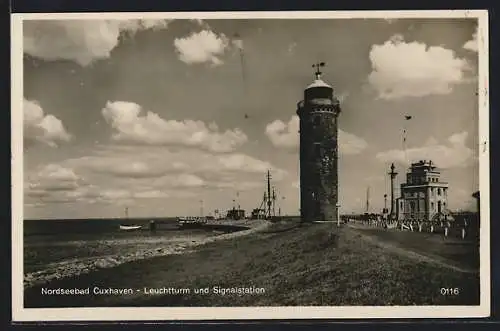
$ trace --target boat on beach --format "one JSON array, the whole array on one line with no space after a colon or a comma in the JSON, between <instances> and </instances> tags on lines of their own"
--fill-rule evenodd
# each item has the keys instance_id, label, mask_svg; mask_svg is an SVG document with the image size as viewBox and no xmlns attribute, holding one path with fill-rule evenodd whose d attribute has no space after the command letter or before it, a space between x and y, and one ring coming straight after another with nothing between
<instances>
[{"instance_id":1,"label":"boat on beach","mask_svg":"<svg viewBox=\"0 0 500 331\"><path fill-rule=\"evenodd\" d=\"M134 231L139 230L143 227L141 225L137 225L133 224L132 225L120 224L119 227L120 230L125 231ZM125 207L125 217L128 221L129 218L128 207Z\"/></svg>"},{"instance_id":2,"label":"boat on beach","mask_svg":"<svg viewBox=\"0 0 500 331\"><path fill-rule=\"evenodd\" d=\"M121 225L119 226L120 230L127 231L132 231L141 229L143 227L140 225Z\"/></svg>"}]
</instances>

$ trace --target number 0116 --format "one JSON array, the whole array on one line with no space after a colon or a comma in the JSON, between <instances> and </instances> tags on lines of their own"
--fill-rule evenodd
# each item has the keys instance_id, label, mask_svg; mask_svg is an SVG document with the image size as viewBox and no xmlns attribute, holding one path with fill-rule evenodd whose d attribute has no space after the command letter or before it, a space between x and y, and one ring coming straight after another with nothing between
<instances>
[{"instance_id":1,"label":"number 0116","mask_svg":"<svg viewBox=\"0 0 500 331\"><path fill-rule=\"evenodd\" d=\"M447 296L454 295L459 295L460 293L460 289L458 288L441 288L440 290L440 294L443 295Z\"/></svg>"}]
</instances>

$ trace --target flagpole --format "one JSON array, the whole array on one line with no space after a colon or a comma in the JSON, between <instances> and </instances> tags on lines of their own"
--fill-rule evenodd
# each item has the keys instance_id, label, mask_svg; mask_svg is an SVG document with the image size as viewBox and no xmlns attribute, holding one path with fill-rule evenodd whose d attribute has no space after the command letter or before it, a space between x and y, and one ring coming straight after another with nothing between
<instances>
[{"instance_id":1,"label":"flagpole","mask_svg":"<svg viewBox=\"0 0 500 331\"><path fill-rule=\"evenodd\" d=\"M409 162L408 155L407 156L406 141L406 129L407 128L403 128L403 132L402 145L405 158L405 159L408 165ZM406 125L404 126L406 127Z\"/></svg>"},{"instance_id":2,"label":"flagpole","mask_svg":"<svg viewBox=\"0 0 500 331\"><path fill-rule=\"evenodd\" d=\"M405 115L404 120L403 130L402 145L405 158L408 165L408 166L410 165L410 161L408 157L407 148L407 127L406 122L410 120L411 120L412 116Z\"/></svg>"}]
</instances>

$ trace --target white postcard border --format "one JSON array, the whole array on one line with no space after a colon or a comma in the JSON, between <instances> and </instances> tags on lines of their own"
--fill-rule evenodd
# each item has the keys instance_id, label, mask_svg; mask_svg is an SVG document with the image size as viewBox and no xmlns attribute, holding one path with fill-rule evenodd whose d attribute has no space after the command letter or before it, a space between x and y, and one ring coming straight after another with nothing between
<instances>
[{"instance_id":1,"label":"white postcard border","mask_svg":"<svg viewBox=\"0 0 500 331\"><path fill-rule=\"evenodd\" d=\"M488 12L484 10L434 10L430 11L304 11L260 12L198 12L146 13L47 13L11 14L11 93L12 99L11 118L12 216L12 320L17 322L28 321L136 321L159 320L171 321L180 320L243 320L266 319L329 319L406 318L455 318L486 317L490 315L490 222L489 119ZM486 143L487 149L480 149L479 159L480 211L481 217L480 240L480 306L379 306L285 307L245 307L223 308L170 307L152 308L139 307L129 308L23 308L23 127L23 44L22 21L36 19L140 19L247 19L251 18L266 19L307 19L332 18L339 19L368 18L391 19L414 18L478 18L479 62L478 79L479 103L479 142Z\"/></svg>"}]
</instances>

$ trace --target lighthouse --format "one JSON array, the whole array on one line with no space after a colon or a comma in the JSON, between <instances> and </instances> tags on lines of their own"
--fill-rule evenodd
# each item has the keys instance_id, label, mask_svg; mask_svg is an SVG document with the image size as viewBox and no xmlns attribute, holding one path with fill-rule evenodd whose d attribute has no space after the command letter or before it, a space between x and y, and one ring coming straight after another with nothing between
<instances>
[{"instance_id":1,"label":"lighthouse","mask_svg":"<svg viewBox=\"0 0 500 331\"><path fill-rule=\"evenodd\" d=\"M338 99L334 95L334 89L322 80L320 69L326 64L322 62L313 65L315 80L304 90L304 98L297 104L297 112L300 122L300 186L301 222L324 221L337 222L338 194L338 116L341 110Z\"/></svg>"}]
</instances>

